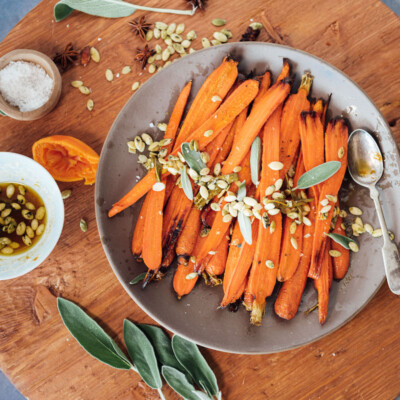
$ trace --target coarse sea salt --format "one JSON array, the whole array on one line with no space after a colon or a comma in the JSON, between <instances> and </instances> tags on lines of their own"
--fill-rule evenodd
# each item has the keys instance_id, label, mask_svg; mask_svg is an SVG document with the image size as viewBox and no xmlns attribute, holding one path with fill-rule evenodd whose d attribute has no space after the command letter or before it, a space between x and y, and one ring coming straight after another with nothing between
<instances>
[{"instance_id":1,"label":"coarse sea salt","mask_svg":"<svg viewBox=\"0 0 400 400\"><path fill-rule=\"evenodd\" d=\"M21 112L26 112L36 110L45 104L50 98L54 84L53 80L40 65L24 61L12 61L0 71L0 92L5 101L11 105L18 107Z\"/></svg>"}]
</instances>

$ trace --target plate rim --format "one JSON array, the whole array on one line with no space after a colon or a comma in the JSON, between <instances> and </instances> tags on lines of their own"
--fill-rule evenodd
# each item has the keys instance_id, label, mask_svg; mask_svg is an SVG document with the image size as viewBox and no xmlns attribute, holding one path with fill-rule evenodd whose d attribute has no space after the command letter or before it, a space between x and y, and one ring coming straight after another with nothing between
<instances>
[{"instance_id":1,"label":"plate rim","mask_svg":"<svg viewBox=\"0 0 400 400\"><path fill-rule=\"evenodd\" d=\"M226 353L233 354L253 355L262 354L274 354L296 349L318 341L335 332L351 321L366 307L381 288L386 280L385 274L376 288L364 303L350 316L340 324L329 331L305 341L288 347L270 351L241 351L229 349L211 345L200 340L195 340L178 329L171 327L168 322L162 321L157 317L147 308L146 304L134 296L130 289L130 285L124 281L117 267L112 264L110 252L101 239L102 247L111 268L114 273L126 292L139 307L158 324L162 327L186 339L206 348ZM305 51L288 46L274 43L262 42L232 42L219 45L218 48L231 47L238 45L247 47L256 45L259 46L272 47L286 49L302 54L315 59L326 66L333 69L342 76L358 88L375 109L381 118L384 129L389 133L388 138L392 144L395 150L397 158L400 159L400 154L399 147L394 137L391 129L385 118L374 102L361 86L340 69L319 57ZM104 236L103 228L100 223L102 210L97 200L100 196L100 187L98 183L100 172L100 167L105 156L105 150L110 140L110 134L114 129L125 108L131 100L133 96L138 94L142 89L148 85L152 77L149 77L131 97L127 100L114 120L108 132L101 151L96 177L94 203L97 228L100 238ZM199 50L192 54L188 54L186 58L201 52L211 51L212 47ZM173 66L179 65L181 59L177 59ZM231 49L226 53L228 54L233 50ZM172 67L170 64L166 69ZM164 73L164 68L160 73Z\"/></svg>"}]
</instances>

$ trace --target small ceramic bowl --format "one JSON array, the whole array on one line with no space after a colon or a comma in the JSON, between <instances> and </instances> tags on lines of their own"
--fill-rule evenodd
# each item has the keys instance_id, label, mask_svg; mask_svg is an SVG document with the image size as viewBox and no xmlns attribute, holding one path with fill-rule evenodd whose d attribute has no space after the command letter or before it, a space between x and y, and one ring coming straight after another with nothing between
<instances>
[{"instance_id":1,"label":"small ceramic bowl","mask_svg":"<svg viewBox=\"0 0 400 400\"><path fill-rule=\"evenodd\" d=\"M59 71L56 65L49 57L42 53L34 50L26 49L20 49L9 52L0 58L0 70L10 63L12 61L22 61L31 62L40 65L53 80L54 83L53 90L48 101L44 105L37 109L26 112L21 112L18 107L10 105L0 94L0 110L8 116L14 119L26 121L38 119L48 114L56 105L60 97L62 88L62 79Z\"/></svg>"},{"instance_id":2,"label":"small ceramic bowl","mask_svg":"<svg viewBox=\"0 0 400 400\"><path fill-rule=\"evenodd\" d=\"M31 248L19 254L5 256L0 254L0 280L4 280L14 278L26 274L41 264L51 253L58 241L62 231L64 220L64 206L61 193L56 182L46 169L38 163L30 158L19 154L6 152L0 152L0 183L12 183L21 184L34 189L43 201L46 209L46 227L42 236Z\"/></svg>"}]
</instances>

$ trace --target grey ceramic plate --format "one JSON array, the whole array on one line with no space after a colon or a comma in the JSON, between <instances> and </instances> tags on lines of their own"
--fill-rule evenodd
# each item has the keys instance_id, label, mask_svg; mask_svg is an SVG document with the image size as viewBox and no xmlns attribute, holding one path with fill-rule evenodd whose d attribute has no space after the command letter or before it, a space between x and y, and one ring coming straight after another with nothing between
<instances>
[{"instance_id":1,"label":"grey ceramic plate","mask_svg":"<svg viewBox=\"0 0 400 400\"><path fill-rule=\"evenodd\" d=\"M109 208L146 173L137 163L137 156L128 153L126 142L142 132L148 132L154 137L162 137L153 124L162 121L167 121L178 94L188 80L193 80L193 93L197 92L205 78L230 52L243 58L239 68L241 72L247 73L254 69L260 74L269 68L276 78L281 68L283 57L290 58L298 80L304 70L310 70L315 77L312 95L327 97L328 93L333 93L330 107L331 115L346 115L353 128L364 128L374 133L379 142L385 158L386 171L381 183L384 211L391 230L399 237L400 233L399 218L400 208L395 206L400 197L399 154L388 125L376 107L363 91L340 71L323 61L309 54L283 46L263 43L235 43L215 47L200 51L177 61L154 76L130 99L119 114L108 135L102 151L96 183L96 214L99 231L105 252L114 271L124 288L136 303L155 320L170 330L206 347L228 352L245 353L270 353L294 348L321 338L342 326L358 313L375 294L385 279L380 250L382 244L381 239L374 239L366 234L360 237L361 252L352 255L350 270L344 280L334 283L331 291L328 319L324 326L319 326L317 312L305 316L303 311L315 304L317 298L313 285L309 283L304 294L298 315L291 321L283 321L273 313L274 296L267 301L266 314L261 327L249 326L249 314L242 308L236 313L216 309L223 294L221 287L211 288L199 283L191 294L178 301L172 289L173 265L165 278L160 282L154 282L143 291L139 285L129 286L129 280L146 270L144 264L135 262L130 252L133 229L141 206L141 201L110 220L106 214ZM359 205L364 211L363 220L378 225L372 203L366 190L348 181L344 184L342 200L343 205Z\"/></svg>"}]
</instances>

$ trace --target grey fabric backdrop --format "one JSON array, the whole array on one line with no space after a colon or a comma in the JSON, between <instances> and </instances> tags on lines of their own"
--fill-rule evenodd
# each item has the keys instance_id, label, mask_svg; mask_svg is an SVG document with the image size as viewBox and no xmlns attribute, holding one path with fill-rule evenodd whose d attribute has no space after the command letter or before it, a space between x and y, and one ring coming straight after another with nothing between
<instances>
[{"instance_id":1,"label":"grey fabric backdrop","mask_svg":"<svg viewBox=\"0 0 400 400\"><path fill-rule=\"evenodd\" d=\"M40 2L40 0L0 0L0 9L2 10L0 16L0 41L2 41L7 34L18 21ZM20 400L24 398L0 371L0 400ZM382 0L387 5L400 16L400 0ZM141 0L140 3L144 4L146 0ZM396 399L400 400L400 396Z\"/></svg>"}]
</instances>

